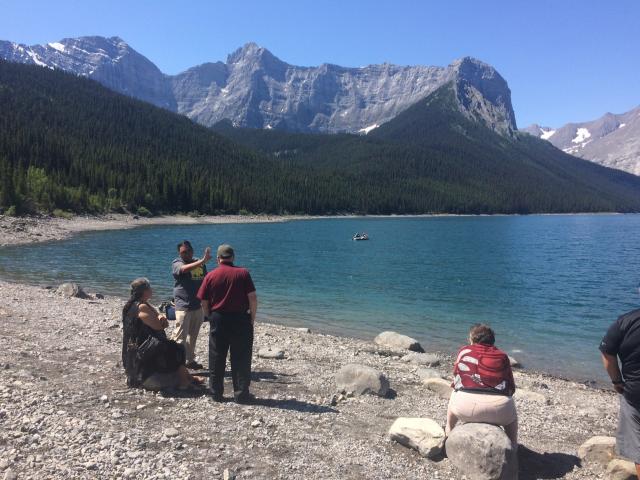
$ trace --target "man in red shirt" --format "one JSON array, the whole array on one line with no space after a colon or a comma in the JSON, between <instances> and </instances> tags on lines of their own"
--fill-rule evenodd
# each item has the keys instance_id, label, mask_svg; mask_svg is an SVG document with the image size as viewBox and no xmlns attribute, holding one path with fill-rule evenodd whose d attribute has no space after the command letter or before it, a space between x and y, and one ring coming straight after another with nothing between
<instances>
[{"instance_id":1,"label":"man in red shirt","mask_svg":"<svg viewBox=\"0 0 640 480\"><path fill-rule=\"evenodd\" d=\"M223 401L223 384L227 354L230 350L232 376L235 400L239 403L250 403L254 397L249 393L254 326L257 309L257 296L252 279L247 269L234 266L234 249L228 245L220 245L217 251L218 267L206 275L198 292L197 296L201 301L204 314L210 323L209 360L211 396L216 401Z\"/></svg>"}]
</instances>

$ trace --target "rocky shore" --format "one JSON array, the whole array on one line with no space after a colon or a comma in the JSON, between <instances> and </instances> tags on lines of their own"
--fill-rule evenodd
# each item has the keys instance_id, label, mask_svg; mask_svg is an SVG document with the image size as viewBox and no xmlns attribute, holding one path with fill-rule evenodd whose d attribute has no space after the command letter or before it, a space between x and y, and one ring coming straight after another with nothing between
<instances>
[{"instance_id":1,"label":"rocky shore","mask_svg":"<svg viewBox=\"0 0 640 480\"><path fill-rule=\"evenodd\" d=\"M410 352L381 346L373 342L339 337L265 323L257 325L254 353L253 391L259 399L257 405L243 406L230 402L215 404L205 396L154 393L127 389L120 363L122 298L68 298L52 289L0 282L0 478L198 478L313 479L462 479L451 460L443 456L430 460L390 439L388 432L397 417L424 417L444 426L447 399L422 381L436 374L450 379L451 356L430 351L434 360L428 368L402 358ZM581 384L536 373L516 371L520 428L519 479L609 479L602 464L579 460L578 449L589 437L614 435L618 400L613 392L591 388ZM389 384L386 396L337 394L336 373L347 364L365 365L385 374ZM208 325L203 326L197 352L206 365Z\"/></svg>"},{"instance_id":2,"label":"rocky shore","mask_svg":"<svg viewBox=\"0 0 640 480\"><path fill-rule=\"evenodd\" d=\"M69 218L64 218L49 216L37 216L15 217L0 215L0 246L23 244L65 239L74 234L85 231L111 230L124 229L156 225L214 224L245 223L270 223L315 218L317 217L287 215L283 216L265 215L237 215L203 216L171 215L146 218L132 215L118 214L109 214L101 216L73 216Z\"/></svg>"}]
</instances>

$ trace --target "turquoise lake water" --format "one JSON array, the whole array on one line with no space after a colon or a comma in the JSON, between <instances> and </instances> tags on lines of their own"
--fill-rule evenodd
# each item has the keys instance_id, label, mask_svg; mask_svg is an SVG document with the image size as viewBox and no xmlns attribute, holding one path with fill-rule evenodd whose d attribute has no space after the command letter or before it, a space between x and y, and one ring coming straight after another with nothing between
<instances>
[{"instance_id":1,"label":"turquoise lake water","mask_svg":"<svg viewBox=\"0 0 640 480\"><path fill-rule=\"evenodd\" d=\"M488 322L497 332L498 345L518 358L528 367L580 379L604 379L597 346L608 325L621 313L638 307L640 299L637 288L640 276L640 215L579 215L571 216L530 216L326 219L269 224L194 225L148 227L130 230L83 233L67 241L0 249L0 274L3 278L37 284L56 285L64 281L76 281L92 291L126 296L130 279L147 275L155 286L157 302L171 296L172 280L170 268L178 240L191 239L198 256L205 246L229 242L236 248L237 263L250 269L259 293L262 314L272 321L306 327L319 331L371 338L382 330L394 330L418 338L425 348L452 352L464 342L471 323ZM366 231L372 240L364 242L351 241L352 233Z\"/></svg>"}]
</instances>

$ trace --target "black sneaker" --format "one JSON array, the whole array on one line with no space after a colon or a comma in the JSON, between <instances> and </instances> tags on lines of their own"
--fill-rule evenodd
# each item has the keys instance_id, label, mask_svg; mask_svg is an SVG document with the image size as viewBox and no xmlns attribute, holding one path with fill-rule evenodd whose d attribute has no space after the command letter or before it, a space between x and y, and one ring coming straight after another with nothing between
<instances>
[{"instance_id":1,"label":"black sneaker","mask_svg":"<svg viewBox=\"0 0 640 480\"><path fill-rule=\"evenodd\" d=\"M210 392L210 400L217 403L222 403L224 400L222 393Z\"/></svg>"},{"instance_id":2,"label":"black sneaker","mask_svg":"<svg viewBox=\"0 0 640 480\"><path fill-rule=\"evenodd\" d=\"M189 362L186 364L186 368L187 368L190 370L203 370L204 368L204 366L194 360L194 361Z\"/></svg>"},{"instance_id":3,"label":"black sneaker","mask_svg":"<svg viewBox=\"0 0 640 480\"><path fill-rule=\"evenodd\" d=\"M243 404L245 405L252 404L256 401L256 397L252 394L248 393L244 393L235 396L235 402L239 404Z\"/></svg>"}]
</instances>

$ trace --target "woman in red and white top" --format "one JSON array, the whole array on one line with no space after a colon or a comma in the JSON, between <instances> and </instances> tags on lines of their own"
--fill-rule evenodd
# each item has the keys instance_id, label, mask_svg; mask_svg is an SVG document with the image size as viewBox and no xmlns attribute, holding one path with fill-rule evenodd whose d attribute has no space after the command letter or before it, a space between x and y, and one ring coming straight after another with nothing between
<instances>
[{"instance_id":1,"label":"woman in red and white top","mask_svg":"<svg viewBox=\"0 0 640 480\"><path fill-rule=\"evenodd\" d=\"M469 336L470 345L464 346L459 350L454 368L453 391L448 407L446 431L447 436L459 421L466 423L486 423L502 426L513 444L517 447L517 436L518 428L516 408L512 396L515 391L515 385L508 355L494 346L495 342L495 335L492 329L486 325L478 324L471 328Z\"/></svg>"}]
</instances>

